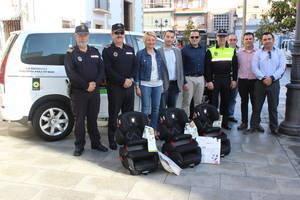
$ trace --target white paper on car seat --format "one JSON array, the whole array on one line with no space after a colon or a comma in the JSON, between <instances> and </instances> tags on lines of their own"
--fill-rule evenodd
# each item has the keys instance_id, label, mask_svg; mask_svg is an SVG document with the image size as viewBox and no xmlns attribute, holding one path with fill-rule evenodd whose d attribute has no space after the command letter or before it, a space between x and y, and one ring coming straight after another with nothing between
<instances>
[{"instance_id":1,"label":"white paper on car seat","mask_svg":"<svg viewBox=\"0 0 300 200\"><path fill-rule=\"evenodd\" d=\"M220 159L221 143L220 139L215 138L211 137L205 137L199 136L195 139L198 143L198 145L201 149L202 156L201 161L201 163L216 164L220 164Z\"/></svg>"},{"instance_id":2,"label":"white paper on car seat","mask_svg":"<svg viewBox=\"0 0 300 200\"><path fill-rule=\"evenodd\" d=\"M145 126L144 130L143 135L142 137L146 139L147 139L148 145L148 151L151 152L158 152L158 151L155 138L154 129L152 127L146 126Z\"/></svg>"},{"instance_id":3,"label":"white paper on car seat","mask_svg":"<svg viewBox=\"0 0 300 200\"><path fill-rule=\"evenodd\" d=\"M158 152L159 158L162 166L167 172L177 174L175 175L180 175L182 169L172 160L167 156L164 154L160 152Z\"/></svg>"}]
</instances>

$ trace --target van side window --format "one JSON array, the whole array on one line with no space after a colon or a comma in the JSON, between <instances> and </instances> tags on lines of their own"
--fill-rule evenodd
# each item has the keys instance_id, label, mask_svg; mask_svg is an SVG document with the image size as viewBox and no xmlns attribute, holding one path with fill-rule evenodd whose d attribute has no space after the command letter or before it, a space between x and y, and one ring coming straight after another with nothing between
<instances>
[{"instance_id":1,"label":"van side window","mask_svg":"<svg viewBox=\"0 0 300 200\"><path fill-rule=\"evenodd\" d=\"M75 43L72 33L58 33L44 34L31 34L27 37L22 50L21 57L22 62L29 64L53 65L64 65L64 56L68 48L73 46Z\"/></svg>"},{"instance_id":2,"label":"van side window","mask_svg":"<svg viewBox=\"0 0 300 200\"><path fill-rule=\"evenodd\" d=\"M104 34L98 33L100 34L90 34L89 41L89 45L92 46L93 46L98 49L101 54L104 47L112 43L112 39L110 34L106 33L108 34Z\"/></svg>"}]
</instances>

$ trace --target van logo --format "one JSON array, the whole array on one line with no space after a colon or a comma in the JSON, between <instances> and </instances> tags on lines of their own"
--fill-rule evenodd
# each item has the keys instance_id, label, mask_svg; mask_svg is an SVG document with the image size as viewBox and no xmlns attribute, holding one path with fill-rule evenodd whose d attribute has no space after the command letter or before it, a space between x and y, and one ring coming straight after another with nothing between
<instances>
[{"instance_id":1,"label":"van logo","mask_svg":"<svg viewBox=\"0 0 300 200\"><path fill-rule=\"evenodd\" d=\"M117 57L118 55L117 51L116 53L115 51L113 54L114 57Z\"/></svg>"},{"instance_id":2,"label":"van logo","mask_svg":"<svg viewBox=\"0 0 300 200\"><path fill-rule=\"evenodd\" d=\"M38 78L33 78L32 81L32 90L40 90L40 79Z\"/></svg>"},{"instance_id":3,"label":"van logo","mask_svg":"<svg viewBox=\"0 0 300 200\"><path fill-rule=\"evenodd\" d=\"M78 61L82 62L82 57L79 56L77 57Z\"/></svg>"}]
</instances>

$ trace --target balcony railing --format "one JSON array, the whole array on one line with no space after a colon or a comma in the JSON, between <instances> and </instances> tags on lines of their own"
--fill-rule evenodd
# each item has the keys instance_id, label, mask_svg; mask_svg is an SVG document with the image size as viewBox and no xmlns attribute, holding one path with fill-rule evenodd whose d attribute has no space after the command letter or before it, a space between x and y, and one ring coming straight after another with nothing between
<instances>
[{"instance_id":1,"label":"balcony railing","mask_svg":"<svg viewBox=\"0 0 300 200\"><path fill-rule=\"evenodd\" d=\"M162 2L160 3L148 3L144 4L144 8L148 9L151 8L172 8L172 3L170 2Z\"/></svg>"}]
</instances>

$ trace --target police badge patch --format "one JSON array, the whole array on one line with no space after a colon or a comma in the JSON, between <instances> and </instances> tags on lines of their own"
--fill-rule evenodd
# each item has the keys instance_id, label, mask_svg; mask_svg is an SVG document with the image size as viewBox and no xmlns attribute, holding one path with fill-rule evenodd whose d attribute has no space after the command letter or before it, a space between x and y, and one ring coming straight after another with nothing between
<instances>
[{"instance_id":1,"label":"police badge patch","mask_svg":"<svg viewBox=\"0 0 300 200\"><path fill-rule=\"evenodd\" d=\"M218 56L218 52L214 52L214 56Z\"/></svg>"},{"instance_id":2,"label":"police badge patch","mask_svg":"<svg viewBox=\"0 0 300 200\"><path fill-rule=\"evenodd\" d=\"M114 57L117 57L118 55L117 51L116 53L115 51L113 54Z\"/></svg>"},{"instance_id":3,"label":"police badge patch","mask_svg":"<svg viewBox=\"0 0 300 200\"><path fill-rule=\"evenodd\" d=\"M78 61L82 62L82 57L79 56L77 57Z\"/></svg>"}]
</instances>

